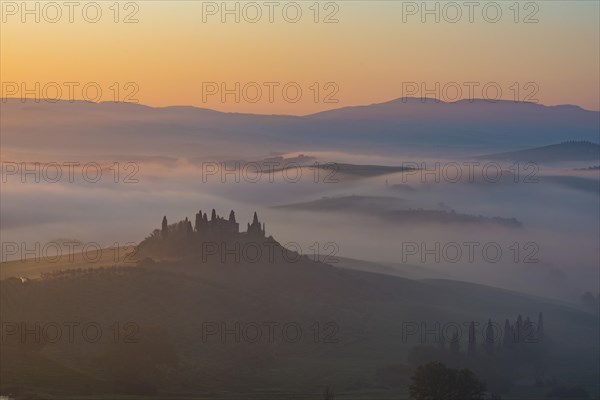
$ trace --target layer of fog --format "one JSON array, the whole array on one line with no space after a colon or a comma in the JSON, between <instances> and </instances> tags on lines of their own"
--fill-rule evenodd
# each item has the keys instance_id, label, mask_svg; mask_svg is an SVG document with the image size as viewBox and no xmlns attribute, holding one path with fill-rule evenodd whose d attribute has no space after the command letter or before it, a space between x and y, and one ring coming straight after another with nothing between
<instances>
[{"instance_id":1,"label":"layer of fog","mask_svg":"<svg viewBox=\"0 0 600 400\"><path fill-rule=\"evenodd\" d=\"M1 198L2 242L20 243L25 253L37 242L42 244L60 238L70 238L107 246L138 242L159 226L164 214L172 223L187 217L192 218L199 209L209 214L213 208L226 217L233 208L243 231L256 210L269 233L282 243L298 246L303 253L347 257L392 264L401 275L406 268L422 268L426 275L484 283L545 296L575 299L587 290L597 292L599 256L599 197L597 193L564 187L544 180L544 175L568 174L565 169L552 170L541 168L535 174L539 181L526 182L507 173L496 183L478 169L473 170L473 182L464 168L460 182L451 182L443 175L438 183L434 175L423 176L420 172L399 173L360 179L341 173L326 183L323 175L310 168L281 172L262 173L260 177L252 169L240 174L202 169L202 164L181 160L136 162L139 168L129 183L124 182L122 173L115 182L113 171L109 170L98 182L92 183L80 178L71 183L64 180L54 183L28 181L22 184L19 174L3 177ZM392 224L376 216L336 213L316 213L284 211L269 207L348 195L373 196L392 196L405 199L407 208L436 209L489 217L515 218L524 224L522 229L512 229L487 225L428 225ZM438 263L432 254L421 259L421 250L415 255L405 255L410 242L429 249L457 242L464 252L458 262L449 262L443 255ZM318 154L321 164L334 161L367 164L402 165L394 159L336 153ZM481 253L485 243L495 243L504 252L499 262L490 262ZM468 259L464 242L478 242L474 261ZM437 160L418 160L432 168ZM524 263L526 256L538 262ZM451 161L440 161L447 166Z\"/></svg>"}]
</instances>

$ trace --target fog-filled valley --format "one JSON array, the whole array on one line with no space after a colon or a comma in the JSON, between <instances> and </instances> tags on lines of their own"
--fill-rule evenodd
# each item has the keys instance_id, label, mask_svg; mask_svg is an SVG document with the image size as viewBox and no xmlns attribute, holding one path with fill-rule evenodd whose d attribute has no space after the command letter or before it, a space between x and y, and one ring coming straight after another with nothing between
<instances>
[{"instance_id":1,"label":"fog-filled valley","mask_svg":"<svg viewBox=\"0 0 600 400\"><path fill-rule=\"evenodd\" d=\"M385 121L390 104L369 110L338 111L304 117L229 115L189 108L150 109L142 106L81 103L42 105L9 101L2 114L2 261L0 268L4 340L3 379L12 394L53 393L127 393L132 396L202 394L203 398L284 398L295 393L311 398L324 387L335 387L341 398L405 398L410 376L420 364L435 360L453 367L469 367L486 380L491 392L517 399L528 393L537 396L560 384L582 386L588 393L597 394L598 314L600 183L598 144L590 140L599 114L575 108L559 108L535 127L524 126L518 140L499 143L500 131L456 134L452 141L428 139L430 146L400 134L388 143L369 136L389 137L399 126L393 120L378 133L365 131L372 117ZM73 321L92 321L106 327L113 321L132 321L142 340L135 348L103 342L86 355L88 343L45 343L19 347L16 321ZM220 323L297 323L306 332L301 342L223 341ZM512 348L507 340L488 346L485 341L493 322L502 328L504 338L521 329L534 339L529 345L521 337ZM222 247L235 244L275 250L275 259L254 261ZM458 324L464 331L458 340L444 330L443 339L424 340L421 332L437 325ZM310 128L302 139L293 131L326 119L332 136L319 136ZM572 132L540 134L535 131L569 122L571 112L578 121ZM543 106L499 104L499 109L522 106L524 121L546 111ZM26 137L37 129L52 131L42 151ZM435 115L461 120L465 105L458 105L456 113L441 116L453 104L434 105ZM28 106L43 116L35 120L22 120ZM336 341L305 341L313 333ZM477 324L477 345L471 343L471 324ZM349 129L347 143L338 140L342 127ZM140 373L131 373L143 360L150 360ZM223 120L240 121L213 130ZM54 370L55 381L42 370ZM493 352L497 368L488 363Z\"/></svg>"},{"instance_id":2,"label":"fog-filled valley","mask_svg":"<svg viewBox=\"0 0 600 400\"><path fill-rule=\"evenodd\" d=\"M519 290L533 290L536 294L572 298L593 289L598 277L598 189L598 171L575 171L574 165L554 166L510 162L500 164L463 158L453 159L425 158L415 161L414 156L375 159L349 153L308 153L282 170L273 167L301 153L289 153L273 159L271 167L257 172L258 157L236 162L175 159L164 161L128 156L130 160L113 164L98 158L70 157L82 165L98 164L104 167L101 179L95 182L74 167L74 183L68 182L67 169L63 164L63 179L55 183L35 182L35 172L26 177L20 170L10 174L9 165L5 164L2 219L5 238L28 245L7 258L18 258L29 248L35 254L35 243L44 244L60 238L99 243L103 246L140 241L164 214L176 220L192 215L199 208L216 208L222 212L232 209L247 220L255 210L268 221L268 231L280 241L299 244L305 253L328 253L323 249L308 249L315 244L336 243L335 255L377 262L420 266L437 271L440 277L474 281ZM347 174L342 166L349 164L374 166L374 162L385 165L419 169L391 173L375 170L374 174ZM404 209L407 214L390 219L388 215ZM560 178L583 183L570 185ZM492 165L485 171L475 164Z\"/></svg>"}]
</instances>

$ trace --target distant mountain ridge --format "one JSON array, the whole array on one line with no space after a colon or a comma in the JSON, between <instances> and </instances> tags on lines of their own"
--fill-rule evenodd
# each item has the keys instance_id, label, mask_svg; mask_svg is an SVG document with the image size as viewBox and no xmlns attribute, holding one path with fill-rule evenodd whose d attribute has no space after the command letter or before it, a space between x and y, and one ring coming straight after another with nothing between
<instances>
[{"instance_id":1,"label":"distant mountain ridge","mask_svg":"<svg viewBox=\"0 0 600 400\"><path fill-rule=\"evenodd\" d=\"M540 104L505 101L492 102L480 99L447 103L430 99L403 98L370 105L346 107L304 116L227 113L203 108L178 106L157 108L135 104L107 102L97 103L59 101L55 103L29 100L23 103L18 99L2 99L2 114L3 146L14 148L27 148L33 142L49 150L108 153L115 152L113 142L142 155L152 155L194 157L213 154L264 154L265 143L271 150L284 151L310 150L363 151L394 153L413 147L434 149L464 151L481 154L483 150L500 151L512 148L541 146L569 140L597 141L600 128L600 112L585 110L576 106L545 106Z\"/></svg>"}]
</instances>

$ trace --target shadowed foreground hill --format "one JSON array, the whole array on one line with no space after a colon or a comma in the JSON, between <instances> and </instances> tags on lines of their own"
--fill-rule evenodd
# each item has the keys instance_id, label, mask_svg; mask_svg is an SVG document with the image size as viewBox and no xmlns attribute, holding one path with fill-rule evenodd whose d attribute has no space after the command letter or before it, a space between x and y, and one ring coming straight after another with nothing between
<instances>
[{"instance_id":1,"label":"shadowed foreground hill","mask_svg":"<svg viewBox=\"0 0 600 400\"><path fill-rule=\"evenodd\" d=\"M223 258L220 250L209 256L191 253L184 257L148 258L131 268L107 268L56 273L22 284L20 280L6 279L0 282L3 333L0 393L36 394L43 398L82 398L91 393L110 399L109 393L129 394L134 398L149 398L154 396L233 399L240 398L273 399L295 398L318 399L325 385L335 387L339 398L403 398L407 390L388 387L377 379L378 368L404 362L411 348L421 341L419 334L403 339L403 326L425 322L430 329L436 323L499 320L544 312L546 334L553 346L547 352L548 375L594 387L597 372L598 332L597 316L569 306L531 296L473 284L445 284L438 281L418 281L360 271L338 269L281 247L273 238L255 238L252 247L273 250L257 259L242 255L238 261L232 251ZM518 372L520 379L529 380L533 372L524 367ZM35 322L40 323L40 340L34 340ZM249 243L228 241L229 249ZM62 336L56 340L56 325L61 327ZM23 342L23 322L29 330ZM439 346L431 335L427 344ZM72 339L65 326L73 326Z\"/></svg>"}]
</instances>

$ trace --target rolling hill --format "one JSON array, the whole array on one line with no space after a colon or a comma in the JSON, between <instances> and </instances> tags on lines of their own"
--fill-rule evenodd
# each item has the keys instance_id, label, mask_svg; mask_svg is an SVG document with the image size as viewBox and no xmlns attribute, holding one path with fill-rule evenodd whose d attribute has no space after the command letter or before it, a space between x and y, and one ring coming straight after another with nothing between
<instances>
[{"instance_id":1,"label":"rolling hill","mask_svg":"<svg viewBox=\"0 0 600 400\"><path fill-rule=\"evenodd\" d=\"M523 162L546 163L551 163L575 161L582 162L596 162L600 161L600 145L592 142L584 141L569 141L557 144L515 151L485 155L479 157L479 159L500 160L506 160Z\"/></svg>"},{"instance_id":2,"label":"rolling hill","mask_svg":"<svg viewBox=\"0 0 600 400\"><path fill-rule=\"evenodd\" d=\"M363 196L353 195L351 196L327 197L307 202L281 205L272 207L272 209L286 211L306 211L339 213L346 212L364 215L377 218L390 224L416 224L477 225L493 225L511 228L521 228L523 224L514 218L495 217L488 217L480 215L472 215L443 210L414 208L408 206L406 200L397 197L379 196Z\"/></svg>"},{"instance_id":3,"label":"rolling hill","mask_svg":"<svg viewBox=\"0 0 600 400\"><path fill-rule=\"evenodd\" d=\"M420 335L410 335L410 340L402 339L406 324L462 324L475 320L482 325L490 318L501 323L520 314L534 317L541 311L545 317L545 331L553 346L546 353L546 374L568 380L575 376L593 392L597 386L598 316L574 305L482 285L439 280L413 280L355 269L337 268L303 256L298 258L272 241L273 259L252 260L246 257L234 262L230 253L224 262L217 257L204 260L195 255L165 259L141 259L135 267L117 268L69 269L24 283L12 278L0 280L0 304L5 336L2 347L1 391L27 397L85 399L88 392L110 399L109 393L121 393L129 399L153 398L298 399L318 398L324 386L334 386L339 399L351 399L360 396L378 399L405 398L406 392L379 382L377 371L384 366L409 363L419 345L439 348L438 340L424 340ZM31 328L41 323L41 340L26 341L12 329ZM50 328L75 323L73 341L66 333L55 342ZM534 373L528 362L510 374L514 380L528 378ZM578 362L562 368L576 356ZM513 389L517 399L521 393L518 386Z\"/></svg>"}]
</instances>

